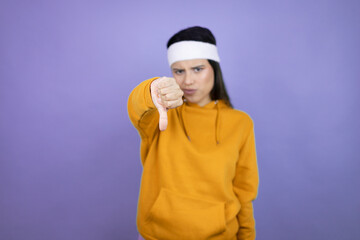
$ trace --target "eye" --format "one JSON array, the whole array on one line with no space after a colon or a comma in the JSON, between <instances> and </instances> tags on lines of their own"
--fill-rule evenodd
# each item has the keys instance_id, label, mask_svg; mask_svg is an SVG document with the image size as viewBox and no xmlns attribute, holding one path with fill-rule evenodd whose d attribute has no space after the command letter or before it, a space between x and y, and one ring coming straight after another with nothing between
<instances>
[{"instance_id":1,"label":"eye","mask_svg":"<svg viewBox=\"0 0 360 240\"><path fill-rule=\"evenodd\" d=\"M197 68L194 68L195 73L196 72L199 72L203 69L199 67L195 67Z\"/></svg>"},{"instance_id":2,"label":"eye","mask_svg":"<svg viewBox=\"0 0 360 240\"><path fill-rule=\"evenodd\" d=\"M182 74L184 71L185 70L175 70L174 73L178 75Z\"/></svg>"}]
</instances>

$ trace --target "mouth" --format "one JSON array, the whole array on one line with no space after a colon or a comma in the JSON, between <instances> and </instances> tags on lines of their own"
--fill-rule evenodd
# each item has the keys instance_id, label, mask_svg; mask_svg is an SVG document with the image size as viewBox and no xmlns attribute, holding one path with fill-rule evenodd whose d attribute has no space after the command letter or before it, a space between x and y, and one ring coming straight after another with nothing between
<instances>
[{"instance_id":1,"label":"mouth","mask_svg":"<svg viewBox=\"0 0 360 240\"><path fill-rule=\"evenodd\" d=\"M182 89L182 90L184 93L184 95L191 95L195 94L196 90L197 89Z\"/></svg>"}]
</instances>

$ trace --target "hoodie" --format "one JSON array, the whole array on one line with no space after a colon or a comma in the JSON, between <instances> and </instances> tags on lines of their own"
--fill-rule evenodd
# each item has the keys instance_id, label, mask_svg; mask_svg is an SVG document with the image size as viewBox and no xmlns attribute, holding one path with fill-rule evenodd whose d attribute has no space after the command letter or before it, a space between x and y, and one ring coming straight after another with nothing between
<instances>
[{"instance_id":1,"label":"hoodie","mask_svg":"<svg viewBox=\"0 0 360 240\"><path fill-rule=\"evenodd\" d=\"M137 213L137 226L140 234L147 240L175 240L179 239L194 240L220 240L255 239L255 223L252 202L257 196L259 178L258 173L253 122L249 115L242 111L236 110L226 105L222 100L213 101L202 107L192 103L186 102L180 107L168 110L168 125L166 131L158 131L159 115L151 99L150 83L158 77L141 82L131 93L128 100L128 112L130 120L137 130L141 138L140 155L143 171L141 181Z\"/></svg>"}]
</instances>

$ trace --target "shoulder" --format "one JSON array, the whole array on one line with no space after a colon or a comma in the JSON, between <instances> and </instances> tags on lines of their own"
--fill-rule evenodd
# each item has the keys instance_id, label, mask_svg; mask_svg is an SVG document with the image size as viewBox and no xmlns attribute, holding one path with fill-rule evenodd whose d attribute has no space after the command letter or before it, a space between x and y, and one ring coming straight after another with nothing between
<instances>
[{"instance_id":1,"label":"shoulder","mask_svg":"<svg viewBox=\"0 0 360 240\"><path fill-rule=\"evenodd\" d=\"M245 125L249 127L252 127L253 125L253 120L251 116L246 112L242 110L241 110L228 107L222 109L222 112L224 116L224 119L229 120L227 121L235 122L239 124Z\"/></svg>"}]
</instances>

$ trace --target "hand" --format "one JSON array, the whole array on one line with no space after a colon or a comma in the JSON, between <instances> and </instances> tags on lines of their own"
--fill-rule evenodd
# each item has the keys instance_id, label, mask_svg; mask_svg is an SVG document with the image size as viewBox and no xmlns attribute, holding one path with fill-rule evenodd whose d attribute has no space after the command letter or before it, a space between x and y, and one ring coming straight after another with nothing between
<instances>
[{"instance_id":1,"label":"hand","mask_svg":"<svg viewBox=\"0 0 360 240\"><path fill-rule=\"evenodd\" d=\"M152 82L150 87L152 100L158 111L160 116L159 121L159 127L160 131L164 131L167 127L168 122L167 115L167 109L175 108L182 105L183 101L182 97L184 93L182 91L174 78L162 77L157 79Z\"/></svg>"}]
</instances>

